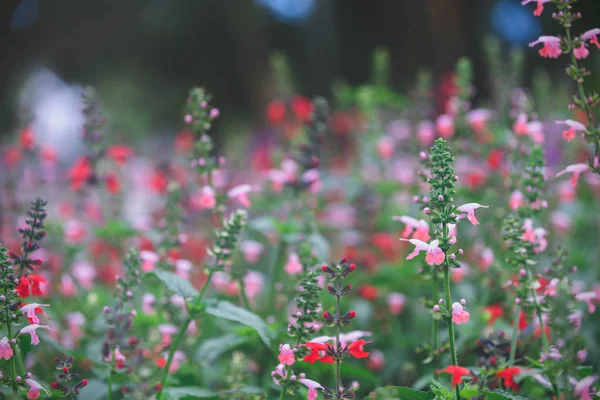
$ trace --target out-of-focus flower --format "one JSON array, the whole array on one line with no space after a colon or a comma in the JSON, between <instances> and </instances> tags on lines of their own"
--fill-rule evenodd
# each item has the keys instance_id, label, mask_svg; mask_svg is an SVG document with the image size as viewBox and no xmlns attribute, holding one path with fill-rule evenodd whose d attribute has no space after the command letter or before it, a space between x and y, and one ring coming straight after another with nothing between
<instances>
[{"instance_id":1,"label":"out-of-focus flower","mask_svg":"<svg viewBox=\"0 0 600 400\"><path fill-rule=\"evenodd\" d=\"M490 206L484 206L477 203L468 203L458 207L458 211L462 212L467 213L467 219L474 225L478 225L479 223L475 215L475 210L479 208L487 208Z\"/></svg>"},{"instance_id":2,"label":"out-of-focus flower","mask_svg":"<svg viewBox=\"0 0 600 400\"><path fill-rule=\"evenodd\" d=\"M254 264L258 262L262 253L264 248L263 244L257 241L251 240L246 240L241 243L240 248L242 252L245 261L250 264Z\"/></svg>"},{"instance_id":3,"label":"out-of-focus flower","mask_svg":"<svg viewBox=\"0 0 600 400\"><path fill-rule=\"evenodd\" d=\"M393 292L387 296L387 300L388 306L390 313L394 315L398 315L403 312L406 299L406 297L403 293Z\"/></svg>"},{"instance_id":4,"label":"out-of-focus flower","mask_svg":"<svg viewBox=\"0 0 600 400\"><path fill-rule=\"evenodd\" d=\"M242 206L246 207L250 207L251 203L248 197L248 193L252 190L251 186L247 184L243 184L230 189L227 194L229 198L237 200Z\"/></svg>"},{"instance_id":5,"label":"out-of-focus flower","mask_svg":"<svg viewBox=\"0 0 600 400\"><path fill-rule=\"evenodd\" d=\"M523 0L521 4L524 5L534 2L536 3L536 7L533 13L534 15L539 17L542 13L544 8L544 3L547 3L553 1L551 0Z\"/></svg>"},{"instance_id":6,"label":"out-of-focus flower","mask_svg":"<svg viewBox=\"0 0 600 400\"><path fill-rule=\"evenodd\" d=\"M297 253L292 252L288 254L288 258L287 262L284 267L285 272L290 275L296 275L302 272L303 271L303 267L300 261L300 259Z\"/></svg>"},{"instance_id":7,"label":"out-of-focus flower","mask_svg":"<svg viewBox=\"0 0 600 400\"><path fill-rule=\"evenodd\" d=\"M576 121L570 119L564 120L556 121L557 124L565 125L569 128L562 132L563 138L569 141L573 140L576 136L577 132L582 132L586 130L586 126Z\"/></svg>"},{"instance_id":8,"label":"out-of-focus flower","mask_svg":"<svg viewBox=\"0 0 600 400\"><path fill-rule=\"evenodd\" d=\"M521 372L521 368L517 367L509 367L511 368L506 368L499 371L495 374L498 378L503 379L504 385L505 387L510 388L515 390L519 390L519 386L514 380L515 376L519 375Z\"/></svg>"},{"instance_id":9,"label":"out-of-focus flower","mask_svg":"<svg viewBox=\"0 0 600 400\"><path fill-rule=\"evenodd\" d=\"M455 301L452 305L452 322L456 323L457 324L461 324L466 323L469 319L470 318L470 314L466 311L460 303L456 302Z\"/></svg>"},{"instance_id":10,"label":"out-of-focus flower","mask_svg":"<svg viewBox=\"0 0 600 400\"><path fill-rule=\"evenodd\" d=\"M32 324L21 328L20 333L23 334L29 334L31 337L31 341L32 345L38 345L40 342L39 336L37 334L36 330L42 328L40 329L45 329L50 330L50 327L47 325Z\"/></svg>"},{"instance_id":11,"label":"out-of-focus flower","mask_svg":"<svg viewBox=\"0 0 600 400\"><path fill-rule=\"evenodd\" d=\"M547 58L551 58L555 59L559 57L562 53L560 46L561 40L559 37L551 36L541 36L535 41L530 43L529 46L532 47L536 45L542 43L544 47L538 51L541 57Z\"/></svg>"},{"instance_id":12,"label":"out-of-focus flower","mask_svg":"<svg viewBox=\"0 0 600 400\"><path fill-rule=\"evenodd\" d=\"M568 166L563 170L557 173L557 177L561 176L568 173L572 173L573 174L570 182L573 187L576 187L577 185L580 174L588 170L589 170L589 164L580 163L578 164L573 164Z\"/></svg>"},{"instance_id":13,"label":"out-of-focus flower","mask_svg":"<svg viewBox=\"0 0 600 400\"><path fill-rule=\"evenodd\" d=\"M463 382L462 378L465 376L472 375L469 369L456 365L450 365L443 369L438 370L435 372L439 374L442 373L446 373L451 374L451 383L453 389L457 385Z\"/></svg>"}]
</instances>

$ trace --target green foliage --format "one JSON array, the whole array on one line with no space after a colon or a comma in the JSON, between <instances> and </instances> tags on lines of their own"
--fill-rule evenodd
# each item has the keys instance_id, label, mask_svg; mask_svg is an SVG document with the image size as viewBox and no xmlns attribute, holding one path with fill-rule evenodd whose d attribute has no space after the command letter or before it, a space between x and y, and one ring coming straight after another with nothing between
<instances>
[{"instance_id":1,"label":"green foliage","mask_svg":"<svg viewBox=\"0 0 600 400\"><path fill-rule=\"evenodd\" d=\"M430 392L425 392L406 387L392 386L385 387L379 388L369 394L369 396L365 397L365 400L394 400L398 399L403 400L431 400L434 398L434 394Z\"/></svg>"},{"instance_id":2,"label":"green foliage","mask_svg":"<svg viewBox=\"0 0 600 400\"><path fill-rule=\"evenodd\" d=\"M182 297L187 298L194 297L198 295L199 293L191 284L188 280L175 274L174 273L162 270L156 270L149 273L148 275L155 275L158 279L164 283L167 288L176 294Z\"/></svg>"},{"instance_id":3,"label":"green foliage","mask_svg":"<svg viewBox=\"0 0 600 400\"><path fill-rule=\"evenodd\" d=\"M515 395L499 389L496 390L492 392L486 391L482 392L485 396L485 400L527 400L526 398L518 395Z\"/></svg>"},{"instance_id":4,"label":"green foliage","mask_svg":"<svg viewBox=\"0 0 600 400\"><path fill-rule=\"evenodd\" d=\"M196 387L170 387L163 390L164 400L180 400L203 399L217 399L217 393L202 388Z\"/></svg>"},{"instance_id":5,"label":"green foliage","mask_svg":"<svg viewBox=\"0 0 600 400\"><path fill-rule=\"evenodd\" d=\"M271 333L265 322L257 315L243 308L237 306L229 302L220 300L222 301L206 301L205 313L224 319L241 323L254 329L267 347L271 347Z\"/></svg>"}]
</instances>

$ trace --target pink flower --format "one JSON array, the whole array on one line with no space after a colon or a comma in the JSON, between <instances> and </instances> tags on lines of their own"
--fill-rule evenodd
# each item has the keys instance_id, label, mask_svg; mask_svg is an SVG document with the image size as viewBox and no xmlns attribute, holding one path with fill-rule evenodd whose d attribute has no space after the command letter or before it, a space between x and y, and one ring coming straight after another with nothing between
<instances>
[{"instance_id":1,"label":"pink flower","mask_svg":"<svg viewBox=\"0 0 600 400\"><path fill-rule=\"evenodd\" d=\"M245 184L234 187L227 192L229 198L237 200L242 206L246 207L250 207L251 203L248 197L248 192L252 191L252 187L248 184Z\"/></svg>"},{"instance_id":2,"label":"pink flower","mask_svg":"<svg viewBox=\"0 0 600 400\"><path fill-rule=\"evenodd\" d=\"M577 60L578 59L584 59L588 57L590 52L587 48L586 42L582 42L579 47L573 49L573 53Z\"/></svg>"},{"instance_id":3,"label":"pink flower","mask_svg":"<svg viewBox=\"0 0 600 400\"><path fill-rule=\"evenodd\" d=\"M72 312L65 314L65 318L70 331L74 338L80 338L83 334L81 327L85 324L86 320L84 315L80 312Z\"/></svg>"},{"instance_id":4,"label":"pink flower","mask_svg":"<svg viewBox=\"0 0 600 400\"><path fill-rule=\"evenodd\" d=\"M290 275L296 275L302 272L303 271L303 267L300 261L298 254L294 252L292 252L288 254L288 258L287 262L284 267L285 272Z\"/></svg>"},{"instance_id":5,"label":"pink flower","mask_svg":"<svg viewBox=\"0 0 600 400\"><path fill-rule=\"evenodd\" d=\"M141 268L143 272L148 272L153 271L155 267L159 260L159 257L157 253L150 251L144 250L140 252L141 266Z\"/></svg>"},{"instance_id":6,"label":"pink flower","mask_svg":"<svg viewBox=\"0 0 600 400\"><path fill-rule=\"evenodd\" d=\"M476 133L480 133L486 129L487 122L492 118L493 114L490 110L484 109L475 109L470 111L466 115L466 119L468 123L471 127Z\"/></svg>"},{"instance_id":7,"label":"pink flower","mask_svg":"<svg viewBox=\"0 0 600 400\"><path fill-rule=\"evenodd\" d=\"M86 230L84 224L79 221L75 220L70 220L65 223L64 228L64 232L66 244L73 245L81 244L85 238L86 234Z\"/></svg>"},{"instance_id":8,"label":"pink flower","mask_svg":"<svg viewBox=\"0 0 600 400\"><path fill-rule=\"evenodd\" d=\"M4 336L0 342L0 358L4 358L5 360L9 360L13 355L13 350L8 338L8 337Z\"/></svg>"},{"instance_id":9,"label":"pink flower","mask_svg":"<svg viewBox=\"0 0 600 400\"><path fill-rule=\"evenodd\" d=\"M482 250L479 262L479 269L483 271L487 271L491 265L492 265L495 260L495 256L492 249L488 247Z\"/></svg>"},{"instance_id":10,"label":"pink flower","mask_svg":"<svg viewBox=\"0 0 600 400\"><path fill-rule=\"evenodd\" d=\"M461 324L466 323L469 319L470 315L463 307L460 303L456 302L455 301L452 305L452 322L456 323L457 324Z\"/></svg>"},{"instance_id":11,"label":"pink flower","mask_svg":"<svg viewBox=\"0 0 600 400\"><path fill-rule=\"evenodd\" d=\"M318 382L308 379L299 379L299 382L304 385L308 388L308 391L307 400L315 400L318 396L317 388L318 389L322 389L322 387Z\"/></svg>"},{"instance_id":12,"label":"pink flower","mask_svg":"<svg viewBox=\"0 0 600 400\"><path fill-rule=\"evenodd\" d=\"M452 116L448 114L442 114L437 118L436 123L436 127L441 137L447 139L453 136L454 132L454 121Z\"/></svg>"},{"instance_id":13,"label":"pink flower","mask_svg":"<svg viewBox=\"0 0 600 400\"><path fill-rule=\"evenodd\" d=\"M260 242L252 240L246 240L241 243L241 250L245 261L250 264L254 264L257 263L263 251L264 246Z\"/></svg>"},{"instance_id":14,"label":"pink flower","mask_svg":"<svg viewBox=\"0 0 600 400\"><path fill-rule=\"evenodd\" d=\"M301 178L302 182L308 185L310 193L318 193L322 186L320 177L320 173L318 169L309 169L303 173Z\"/></svg>"},{"instance_id":15,"label":"pink flower","mask_svg":"<svg viewBox=\"0 0 600 400\"><path fill-rule=\"evenodd\" d=\"M424 121L419 123L417 127L416 134L417 139L422 147L428 147L433 141L435 137L435 131L434 124L430 121Z\"/></svg>"},{"instance_id":16,"label":"pink flower","mask_svg":"<svg viewBox=\"0 0 600 400\"><path fill-rule=\"evenodd\" d=\"M175 263L175 269L176 275L177 275L187 280L189 280L190 274L191 269L192 271L192 263L188 260L182 259L178 259Z\"/></svg>"},{"instance_id":17,"label":"pink flower","mask_svg":"<svg viewBox=\"0 0 600 400\"><path fill-rule=\"evenodd\" d=\"M451 244L455 244L457 241L457 224L453 224L449 223L448 226L448 235L450 238L450 242Z\"/></svg>"},{"instance_id":18,"label":"pink flower","mask_svg":"<svg viewBox=\"0 0 600 400\"><path fill-rule=\"evenodd\" d=\"M586 126L576 121L569 119L562 121L556 121L557 124L567 125L569 128L562 133L564 139L570 141L576 137L576 132L582 132L586 130Z\"/></svg>"},{"instance_id":19,"label":"pink flower","mask_svg":"<svg viewBox=\"0 0 600 400\"><path fill-rule=\"evenodd\" d=\"M96 274L96 269L90 262L86 261L79 261L74 263L72 267L72 275L78 280L82 287L86 289L90 289L93 287L97 273Z\"/></svg>"},{"instance_id":20,"label":"pink flower","mask_svg":"<svg viewBox=\"0 0 600 400\"><path fill-rule=\"evenodd\" d=\"M588 307L588 311L590 314L595 312L596 307L595 304L595 300L597 299L597 295L596 293L592 291L593 292L582 292L575 295L575 299L586 303Z\"/></svg>"},{"instance_id":21,"label":"pink flower","mask_svg":"<svg viewBox=\"0 0 600 400\"><path fill-rule=\"evenodd\" d=\"M513 211L519 208L523 205L524 196L523 195L520 191L516 190L517 191L512 192L509 198L509 208Z\"/></svg>"},{"instance_id":22,"label":"pink flower","mask_svg":"<svg viewBox=\"0 0 600 400\"><path fill-rule=\"evenodd\" d=\"M543 48L538 51L541 57L547 58L551 58L555 59L559 57L562 53L560 46L561 40L559 37L551 36L541 36L535 41L530 43L529 46L532 47L540 43L543 43Z\"/></svg>"},{"instance_id":23,"label":"pink flower","mask_svg":"<svg viewBox=\"0 0 600 400\"><path fill-rule=\"evenodd\" d=\"M528 134L528 118L526 114L525 113L521 113L517 118L514 124L513 125L513 130L516 135L520 136L524 136Z\"/></svg>"},{"instance_id":24,"label":"pink flower","mask_svg":"<svg viewBox=\"0 0 600 400\"><path fill-rule=\"evenodd\" d=\"M65 274L61 276L61 280L60 284L59 289L60 294L65 297L72 297L76 295L77 293L77 289L71 276L67 274Z\"/></svg>"},{"instance_id":25,"label":"pink flower","mask_svg":"<svg viewBox=\"0 0 600 400\"><path fill-rule=\"evenodd\" d=\"M574 382L574 395L579 396L579 400L593 400L592 395L590 388L592 385L598 378L597 376L588 376L580 380Z\"/></svg>"},{"instance_id":26,"label":"pink flower","mask_svg":"<svg viewBox=\"0 0 600 400\"><path fill-rule=\"evenodd\" d=\"M533 141L538 144L540 144L544 143L543 123L539 121L532 121L528 123L527 124L527 132L532 141Z\"/></svg>"},{"instance_id":27,"label":"pink flower","mask_svg":"<svg viewBox=\"0 0 600 400\"><path fill-rule=\"evenodd\" d=\"M532 2L536 2L536 7L533 13L534 15L539 17L542 13L544 8L544 3L547 3L553 1L551 0L523 0L521 4L525 5Z\"/></svg>"},{"instance_id":28,"label":"pink flower","mask_svg":"<svg viewBox=\"0 0 600 400\"><path fill-rule=\"evenodd\" d=\"M215 191L212 187L205 185L192 197L192 204L196 207L201 210L206 209L213 209L217 204Z\"/></svg>"},{"instance_id":29,"label":"pink flower","mask_svg":"<svg viewBox=\"0 0 600 400\"><path fill-rule=\"evenodd\" d=\"M153 307L156 299L154 295L150 293L145 293L142 297L142 309L143 313L147 314L151 314L155 312Z\"/></svg>"},{"instance_id":30,"label":"pink flower","mask_svg":"<svg viewBox=\"0 0 600 400\"><path fill-rule=\"evenodd\" d=\"M27 393L26 395L27 399L33 400L38 398L42 395L41 394L40 390L44 391L47 395L50 395L50 392L44 388L43 388L41 384L36 381L32 379L25 379L26 384L30 386L30 388Z\"/></svg>"},{"instance_id":31,"label":"pink flower","mask_svg":"<svg viewBox=\"0 0 600 400\"><path fill-rule=\"evenodd\" d=\"M398 315L402 313L405 305L406 297L403 293L393 292L387 296L387 301L390 313L394 315Z\"/></svg>"},{"instance_id":32,"label":"pink flower","mask_svg":"<svg viewBox=\"0 0 600 400\"><path fill-rule=\"evenodd\" d=\"M19 311L20 312L24 315L26 314L28 319L29 318L32 322L34 324L39 324L40 321L35 312L36 308L41 307L46 307L50 306L47 304L30 303L20 308Z\"/></svg>"},{"instance_id":33,"label":"pink flower","mask_svg":"<svg viewBox=\"0 0 600 400\"><path fill-rule=\"evenodd\" d=\"M370 354L368 361L367 359L367 364L368 368L374 371L378 371L383 369L385 365L385 360L384 353L378 350L374 350L376 351L371 351Z\"/></svg>"},{"instance_id":34,"label":"pink flower","mask_svg":"<svg viewBox=\"0 0 600 400\"><path fill-rule=\"evenodd\" d=\"M467 213L467 219L474 225L478 225L479 223L475 215L474 210L478 209L479 208L487 208L490 206L484 206L477 203L468 203L458 207L458 211L462 212Z\"/></svg>"},{"instance_id":35,"label":"pink flower","mask_svg":"<svg viewBox=\"0 0 600 400\"><path fill-rule=\"evenodd\" d=\"M290 366L294 364L295 360L295 357L294 352L291 348L289 344L284 344L286 345L280 345L278 359L281 364Z\"/></svg>"},{"instance_id":36,"label":"pink flower","mask_svg":"<svg viewBox=\"0 0 600 400\"><path fill-rule=\"evenodd\" d=\"M597 36L600 35L600 28L595 28L590 30L589 30L582 34L581 37L582 39L591 41L589 42L593 44L594 44L599 48L600 48L600 44L598 40Z\"/></svg>"},{"instance_id":37,"label":"pink flower","mask_svg":"<svg viewBox=\"0 0 600 400\"><path fill-rule=\"evenodd\" d=\"M32 324L22 328L19 333L22 334L30 334L31 338L31 341L32 345L38 345L40 342L39 336L37 334L36 330L40 328L50 330L50 328L48 325L44 325Z\"/></svg>"},{"instance_id":38,"label":"pink flower","mask_svg":"<svg viewBox=\"0 0 600 400\"><path fill-rule=\"evenodd\" d=\"M158 326L158 329L161 335L161 344L164 346L169 346L171 343L172 337L176 332L177 334L178 329L177 327L171 324L162 324Z\"/></svg>"},{"instance_id":39,"label":"pink flower","mask_svg":"<svg viewBox=\"0 0 600 400\"><path fill-rule=\"evenodd\" d=\"M244 276L243 281L246 295L251 299L255 299L259 295L262 290L264 283L264 278L262 274L258 272L254 271L248 271L246 275Z\"/></svg>"},{"instance_id":40,"label":"pink flower","mask_svg":"<svg viewBox=\"0 0 600 400\"><path fill-rule=\"evenodd\" d=\"M389 160L393 154L394 152L394 148L392 139L386 136L382 136L377 143L377 152L380 157L384 160Z\"/></svg>"},{"instance_id":41,"label":"pink flower","mask_svg":"<svg viewBox=\"0 0 600 400\"><path fill-rule=\"evenodd\" d=\"M418 220L414 218L407 216L394 216L392 219L396 221L399 221L405 224L405 227L401 235L402 238L409 238L412 234L412 238L427 241L430 239L429 231L429 227L428 223L424 220Z\"/></svg>"},{"instance_id":42,"label":"pink flower","mask_svg":"<svg viewBox=\"0 0 600 400\"><path fill-rule=\"evenodd\" d=\"M588 164L580 163L577 164L573 164L568 166L563 170L557 173L556 177L558 177L564 174L568 173L572 173L573 175L570 181L571 185L576 188L578 181L579 177L581 173L586 171L590 168Z\"/></svg>"},{"instance_id":43,"label":"pink flower","mask_svg":"<svg viewBox=\"0 0 600 400\"><path fill-rule=\"evenodd\" d=\"M406 259L409 260L417 256L421 251L427 251L426 262L430 265L438 265L442 264L445 259L445 255L443 251L438 247L440 241L435 240L427 244L427 243L417 239L405 239L401 238L400 240L404 241L408 241L415 246L415 248L412 253L409 254Z\"/></svg>"}]
</instances>

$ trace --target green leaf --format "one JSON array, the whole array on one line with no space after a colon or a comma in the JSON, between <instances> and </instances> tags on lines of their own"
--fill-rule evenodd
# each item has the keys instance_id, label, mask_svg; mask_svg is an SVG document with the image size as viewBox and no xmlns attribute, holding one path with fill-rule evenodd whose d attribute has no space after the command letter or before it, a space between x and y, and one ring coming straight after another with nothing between
<instances>
[{"instance_id":1,"label":"green leaf","mask_svg":"<svg viewBox=\"0 0 600 400\"><path fill-rule=\"evenodd\" d=\"M503 390L498 389L493 392L485 391L482 393L486 396L485 399L488 400L529 400L526 398L521 396L515 395L512 394Z\"/></svg>"},{"instance_id":2,"label":"green leaf","mask_svg":"<svg viewBox=\"0 0 600 400\"><path fill-rule=\"evenodd\" d=\"M231 333L223 336L203 341L196 354L196 360L201 363L212 362L216 360L220 355L237 347L247 341L247 338Z\"/></svg>"},{"instance_id":3,"label":"green leaf","mask_svg":"<svg viewBox=\"0 0 600 400\"><path fill-rule=\"evenodd\" d=\"M190 399L207 398L216 398L217 394L209 390L197 387L174 387L172 388L167 388L162 391L166 400L176 400L185 399L192 398Z\"/></svg>"},{"instance_id":4,"label":"green leaf","mask_svg":"<svg viewBox=\"0 0 600 400\"><path fill-rule=\"evenodd\" d=\"M577 368L577 374L578 380L580 380L592 374L593 372L593 367L591 366L580 366L578 367Z\"/></svg>"},{"instance_id":5,"label":"green leaf","mask_svg":"<svg viewBox=\"0 0 600 400\"><path fill-rule=\"evenodd\" d=\"M379 388L369 394L370 395L364 399L367 400L375 399L380 400L397 400L395 399L404 400L430 400L434 398L433 393L420 391L410 388L406 387L392 386L385 387Z\"/></svg>"},{"instance_id":6,"label":"green leaf","mask_svg":"<svg viewBox=\"0 0 600 400\"><path fill-rule=\"evenodd\" d=\"M466 384L465 386L460 392L461 397L465 398L466 399L471 399L479 395L479 390L475 387L469 386L471 385Z\"/></svg>"},{"instance_id":7,"label":"green leaf","mask_svg":"<svg viewBox=\"0 0 600 400\"><path fill-rule=\"evenodd\" d=\"M113 220L107 222L104 226L95 228L95 235L99 238L112 240L119 239L128 238L136 235L137 231L129 226L126 222L122 221Z\"/></svg>"},{"instance_id":8,"label":"green leaf","mask_svg":"<svg viewBox=\"0 0 600 400\"><path fill-rule=\"evenodd\" d=\"M232 321L238 322L250 327L256 331L263 342L269 347L271 346L270 337L270 333L266 324L259 316L245 309L226 301L219 301L211 303L207 302L206 309L206 313L217 317Z\"/></svg>"},{"instance_id":9,"label":"green leaf","mask_svg":"<svg viewBox=\"0 0 600 400\"><path fill-rule=\"evenodd\" d=\"M199 293L190 283L189 281L173 273L167 271L159 270L155 270L149 274L153 274L167 286L167 288L176 294L185 298L190 297L196 297Z\"/></svg>"},{"instance_id":10,"label":"green leaf","mask_svg":"<svg viewBox=\"0 0 600 400\"><path fill-rule=\"evenodd\" d=\"M88 384L84 387L80 389L81 393L80 398L84 398L87 400L99 400L104 399L107 395L107 385L106 383L96 379L88 379Z\"/></svg>"},{"instance_id":11,"label":"green leaf","mask_svg":"<svg viewBox=\"0 0 600 400\"><path fill-rule=\"evenodd\" d=\"M308 237L308 241L310 242L314 249L316 255L319 260L328 260L330 252L330 246L327 240L322 234L318 233L313 233Z\"/></svg>"}]
</instances>

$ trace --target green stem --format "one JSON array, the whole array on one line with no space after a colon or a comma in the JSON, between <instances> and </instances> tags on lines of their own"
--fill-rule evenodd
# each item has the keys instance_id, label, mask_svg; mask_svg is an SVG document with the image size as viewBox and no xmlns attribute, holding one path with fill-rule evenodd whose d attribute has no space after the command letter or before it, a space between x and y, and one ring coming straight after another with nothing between
<instances>
[{"instance_id":1,"label":"green stem","mask_svg":"<svg viewBox=\"0 0 600 400\"><path fill-rule=\"evenodd\" d=\"M243 277L239 276L238 281L240 292L241 298L244 306L247 310L252 311L252 309L244 287Z\"/></svg>"},{"instance_id":2,"label":"green stem","mask_svg":"<svg viewBox=\"0 0 600 400\"><path fill-rule=\"evenodd\" d=\"M111 358L111 362L108 369L108 376L107 380L108 390L107 399L110 400L112 399L112 383L113 373L112 366L114 365L115 359L115 352L113 349Z\"/></svg>"},{"instance_id":3,"label":"green stem","mask_svg":"<svg viewBox=\"0 0 600 400\"><path fill-rule=\"evenodd\" d=\"M340 339L341 310L340 305L340 297L339 293L341 292L341 276L338 275L336 279L336 328L335 347L336 355L339 349ZM339 399L337 395L341 387L341 359L338 357L336 357L336 380L335 399Z\"/></svg>"},{"instance_id":4,"label":"green stem","mask_svg":"<svg viewBox=\"0 0 600 400\"><path fill-rule=\"evenodd\" d=\"M439 320L436 318L433 319L432 334L432 347L434 358L434 360L437 360L438 353L439 347L439 336L438 332L439 324ZM432 301L435 302L438 300L437 286L439 284L437 283L438 273L435 266L432 273Z\"/></svg>"},{"instance_id":5,"label":"green stem","mask_svg":"<svg viewBox=\"0 0 600 400\"><path fill-rule=\"evenodd\" d=\"M270 274L272 278L269 290L268 303L268 315L272 315L276 308L275 305L276 290L275 288L276 284L279 279L281 271L283 264L281 261L284 256L286 245L280 240L274 252L274 259L271 264L269 270Z\"/></svg>"},{"instance_id":6,"label":"green stem","mask_svg":"<svg viewBox=\"0 0 600 400\"><path fill-rule=\"evenodd\" d=\"M546 333L542 313L541 307L537 300L537 295L536 297L535 289L531 289L531 292L536 312L538 316L538 319L541 332L543 348L546 353L550 352L550 347Z\"/></svg>"},{"instance_id":7,"label":"green stem","mask_svg":"<svg viewBox=\"0 0 600 400\"><path fill-rule=\"evenodd\" d=\"M287 391L287 385L284 385L281 392L279 399L282 400L284 400L284 397Z\"/></svg>"},{"instance_id":8,"label":"green stem","mask_svg":"<svg viewBox=\"0 0 600 400\"><path fill-rule=\"evenodd\" d=\"M215 271L211 270L208 275L207 279L204 284L199 295L199 297L201 300L204 296L208 288L212 278L214 272Z\"/></svg>"},{"instance_id":9,"label":"green stem","mask_svg":"<svg viewBox=\"0 0 600 400\"><path fill-rule=\"evenodd\" d=\"M161 381L161 392L159 396L159 400L163 398L163 391L166 386L169 374L169 370L173 360L176 351L184 337L188 326L191 323L192 319L188 317L181 326L177 335L170 347L167 362L164 368L163 375Z\"/></svg>"},{"instance_id":10,"label":"green stem","mask_svg":"<svg viewBox=\"0 0 600 400\"><path fill-rule=\"evenodd\" d=\"M511 341L509 361L507 366L511 366L514 364L515 360L516 353L517 343L519 328L519 318L521 309L521 305L516 305L515 312L513 320L513 329Z\"/></svg>"},{"instance_id":11,"label":"green stem","mask_svg":"<svg viewBox=\"0 0 600 400\"><path fill-rule=\"evenodd\" d=\"M449 317L448 322L449 342L451 355L452 365L458 365L457 360L455 340L453 323ZM449 266L444 262L444 276L445 298L446 305L450 310L451 306L450 285ZM460 385L456 385L456 399L459 400L461 399L460 394Z\"/></svg>"}]
</instances>

